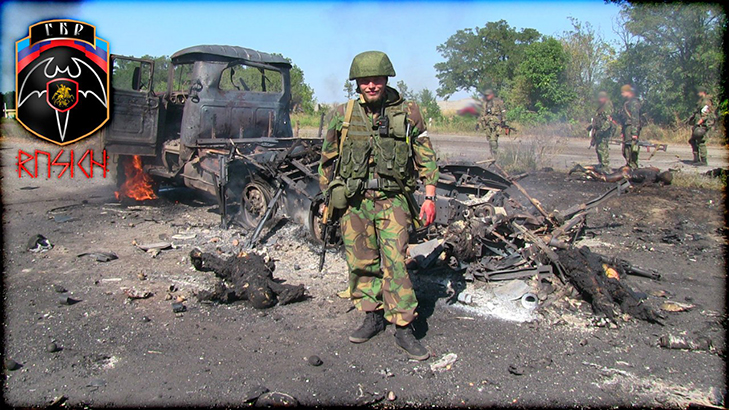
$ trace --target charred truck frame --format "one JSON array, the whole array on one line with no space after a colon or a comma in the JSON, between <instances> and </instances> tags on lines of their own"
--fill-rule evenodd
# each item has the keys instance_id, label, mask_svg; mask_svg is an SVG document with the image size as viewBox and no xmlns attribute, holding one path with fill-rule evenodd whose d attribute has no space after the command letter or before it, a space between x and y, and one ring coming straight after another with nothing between
<instances>
[{"instance_id":1,"label":"charred truck frame","mask_svg":"<svg viewBox=\"0 0 729 410\"><path fill-rule=\"evenodd\" d=\"M317 170L321 147L321 135L315 139L294 138L289 114L291 101L290 62L283 57L236 46L200 45L181 50L172 55L167 78L167 91L153 91L154 60L112 55L112 65L115 71L112 83L112 120L103 132L105 148L116 165L118 185L124 181L124 163L134 156L141 156L144 171L160 182L185 186L214 195L219 199L223 227L235 221L248 228L253 228L281 207L295 222L305 225L315 238L319 237L318 208L320 197ZM473 198L495 199L494 194L512 185L504 178L479 165L442 164L437 193L439 197L436 224L447 224L463 215ZM228 203L239 203L239 212L232 218L228 217ZM133 67L131 78L124 78L124 69ZM422 191L415 194L416 200L423 200Z\"/></svg>"}]
</instances>

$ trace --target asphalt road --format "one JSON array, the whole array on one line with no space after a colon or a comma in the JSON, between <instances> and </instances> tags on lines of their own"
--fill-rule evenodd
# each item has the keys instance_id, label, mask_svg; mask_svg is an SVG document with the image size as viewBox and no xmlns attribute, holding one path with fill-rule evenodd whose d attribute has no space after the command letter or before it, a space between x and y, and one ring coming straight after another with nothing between
<instances>
[{"instance_id":1,"label":"asphalt road","mask_svg":"<svg viewBox=\"0 0 729 410\"><path fill-rule=\"evenodd\" d=\"M530 135L514 134L500 139L500 151L505 152L511 149L529 153L541 154L541 165L551 167L557 170L570 170L575 164L592 165L597 163L595 151L589 148L589 140L570 138L549 138ZM693 158L691 148L688 144L675 144L669 143L666 152L641 149L639 160L641 166L651 166L663 169L681 170L685 172L704 172L714 168L729 166L729 153L724 146L708 146L708 166L695 166L687 162ZM464 135L430 134L431 140L440 157L450 160L484 161L491 158L488 143L484 137L476 135ZM625 164L620 145L610 144L611 167L616 168Z\"/></svg>"}]
</instances>

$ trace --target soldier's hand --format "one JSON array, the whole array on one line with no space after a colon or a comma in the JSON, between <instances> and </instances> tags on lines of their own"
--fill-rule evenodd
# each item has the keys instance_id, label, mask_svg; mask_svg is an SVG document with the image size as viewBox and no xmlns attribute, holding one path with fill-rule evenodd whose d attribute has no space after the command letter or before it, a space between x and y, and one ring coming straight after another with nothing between
<instances>
[{"instance_id":1,"label":"soldier's hand","mask_svg":"<svg viewBox=\"0 0 729 410\"><path fill-rule=\"evenodd\" d=\"M430 200L426 200L421 207L420 214L420 219L424 221L426 227L434 222L436 214L436 209L434 201Z\"/></svg>"}]
</instances>

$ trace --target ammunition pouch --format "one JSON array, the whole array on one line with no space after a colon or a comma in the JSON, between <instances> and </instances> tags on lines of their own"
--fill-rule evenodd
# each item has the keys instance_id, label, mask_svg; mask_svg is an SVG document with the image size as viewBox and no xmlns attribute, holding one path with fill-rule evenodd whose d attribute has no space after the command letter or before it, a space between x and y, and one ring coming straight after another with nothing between
<instances>
[{"instance_id":1,"label":"ammunition pouch","mask_svg":"<svg viewBox=\"0 0 729 410\"><path fill-rule=\"evenodd\" d=\"M330 197L329 200L329 205L335 209L341 210L346 209L348 205L347 200L347 188L344 182L340 179L334 179L329 185L328 189Z\"/></svg>"},{"instance_id":2,"label":"ammunition pouch","mask_svg":"<svg viewBox=\"0 0 729 410\"><path fill-rule=\"evenodd\" d=\"M368 171L368 164L372 147L371 146L369 140L355 139L348 139L345 143L344 149L342 151L342 158L340 158L340 174L343 180L356 179L362 179L366 178Z\"/></svg>"},{"instance_id":3,"label":"ammunition pouch","mask_svg":"<svg viewBox=\"0 0 729 410\"><path fill-rule=\"evenodd\" d=\"M706 135L708 130L707 127L703 126L695 126L692 131L692 139L701 139Z\"/></svg>"}]
</instances>

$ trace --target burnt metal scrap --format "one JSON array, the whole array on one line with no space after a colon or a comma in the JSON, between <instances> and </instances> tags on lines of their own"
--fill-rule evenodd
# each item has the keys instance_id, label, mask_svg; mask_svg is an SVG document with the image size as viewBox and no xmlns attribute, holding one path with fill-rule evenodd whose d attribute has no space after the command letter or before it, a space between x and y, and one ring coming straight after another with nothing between
<instances>
[{"instance_id":1,"label":"burnt metal scrap","mask_svg":"<svg viewBox=\"0 0 729 410\"><path fill-rule=\"evenodd\" d=\"M465 269L466 277L487 281L495 281L534 278L541 284L543 280L575 287L592 306L595 313L613 321L622 313L647 321L660 323L660 316L642 302L641 294L633 291L621 278L631 274L659 280L659 275L631 265L629 262L596 254L585 248L577 249L574 244L585 226L587 216L609 199L625 192L631 186L627 180L622 180L604 194L590 201L573 206L561 212L549 212L518 183L497 167L505 179L514 185L494 196L488 201L468 209L461 218L447 226L443 235L444 248L451 264ZM518 201L519 194L529 202Z\"/></svg>"}]
</instances>

